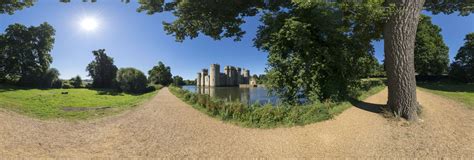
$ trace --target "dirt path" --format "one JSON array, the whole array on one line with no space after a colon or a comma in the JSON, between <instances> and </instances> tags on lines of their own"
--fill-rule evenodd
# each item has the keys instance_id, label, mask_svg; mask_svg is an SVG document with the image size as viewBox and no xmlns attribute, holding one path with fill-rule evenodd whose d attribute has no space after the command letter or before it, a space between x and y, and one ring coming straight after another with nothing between
<instances>
[{"instance_id":1,"label":"dirt path","mask_svg":"<svg viewBox=\"0 0 474 160\"><path fill-rule=\"evenodd\" d=\"M205 115L182 102L164 88L149 102L140 107L120 115L93 121L85 122L40 121L0 109L0 158L34 157L39 158L142 158L146 157L187 158L199 157L204 158L263 158L343 158L366 157L377 158L390 157L394 158L411 157L419 157L424 158L431 157L474 158L474 111L466 109L455 102L426 92L418 91L419 101L424 107L423 122L409 125L399 121L388 120L375 113L370 112L360 108L370 109L375 104L383 104L386 100L387 94L386 90L367 99L365 103L351 108L332 120L300 127L269 129L255 129L243 128L216 120Z\"/></svg>"}]
</instances>

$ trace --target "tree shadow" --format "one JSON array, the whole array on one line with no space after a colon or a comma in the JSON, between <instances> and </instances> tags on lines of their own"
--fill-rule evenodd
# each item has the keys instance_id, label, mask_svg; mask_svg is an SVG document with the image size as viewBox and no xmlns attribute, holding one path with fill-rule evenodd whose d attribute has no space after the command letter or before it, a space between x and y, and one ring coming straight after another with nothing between
<instances>
[{"instance_id":1,"label":"tree shadow","mask_svg":"<svg viewBox=\"0 0 474 160\"><path fill-rule=\"evenodd\" d=\"M369 112L376 113L383 113L385 111L386 105L384 104L378 104L370 103L362 101L355 99L350 99L349 102L354 106L358 108Z\"/></svg>"},{"instance_id":2,"label":"tree shadow","mask_svg":"<svg viewBox=\"0 0 474 160\"><path fill-rule=\"evenodd\" d=\"M123 92L117 91L119 90L111 89L95 88L90 90L94 90L96 91L98 95L105 95L118 96L122 96L124 95Z\"/></svg>"},{"instance_id":3,"label":"tree shadow","mask_svg":"<svg viewBox=\"0 0 474 160\"><path fill-rule=\"evenodd\" d=\"M418 83L417 86L423 88L427 89L434 90L449 92L465 92L474 93L474 83L463 83L445 82L439 82L435 83Z\"/></svg>"}]
</instances>

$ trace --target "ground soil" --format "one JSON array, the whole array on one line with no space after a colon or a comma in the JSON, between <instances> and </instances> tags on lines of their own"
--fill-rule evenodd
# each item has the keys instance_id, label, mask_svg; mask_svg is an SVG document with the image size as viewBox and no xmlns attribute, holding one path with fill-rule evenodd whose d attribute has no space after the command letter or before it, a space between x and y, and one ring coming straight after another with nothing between
<instances>
[{"instance_id":1,"label":"ground soil","mask_svg":"<svg viewBox=\"0 0 474 160\"><path fill-rule=\"evenodd\" d=\"M171 94L167 88L163 88L153 99L141 106L119 115L94 120L73 122L60 120L47 121L34 119L4 110L0 110L0 157L5 159L30 157L39 158L197 158L383 158L434 158L445 157L470 159L474 158L474 110L470 110L456 102L427 92L418 91L419 102L424 107L421 120L417 123L413 123L385 118L380 114L372 112L378 106L387 102L387 89L350 108L331 120L308 125L288 128L260 129L244 128L212 118L194 109Z\"/></svg>"}]
</instances>

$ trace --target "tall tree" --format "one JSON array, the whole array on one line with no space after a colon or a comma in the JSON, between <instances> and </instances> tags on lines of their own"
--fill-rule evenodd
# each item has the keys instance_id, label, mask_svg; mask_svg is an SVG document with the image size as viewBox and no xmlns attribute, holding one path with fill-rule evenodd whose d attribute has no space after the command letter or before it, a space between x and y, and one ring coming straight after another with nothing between
<instances>
[{"instance_id":1,"label":"tall tree","mask_svg":"<svg viewBox=\"0 0 474 160\"><path fill-rule=\"evenodd\" d=\"M348 16L356 15L355 21L364 22L368 20L378 20L374 23L383 22L380 26L373 27L372 30L376 30L380 27L383 31L385 58L386 69L388 78L388 86L389 92L388 105L396 116L404 117L409 120L414 120L418 119L418 115L419 107L416 96L416 86L414 60L415 38L421 10L424 8L436 14L441 13L449 14L459 11L460 15L467 15L474 11L474 2L471 0L425 0L405 0L380 0L346 1L330 0L326 2L333 4L338 4L339 8L344 9L348 9ZM266 12L273 12L279 9L282 13L292 9L293 4L318 5L320 0L298 0L288 1L282 0L272 1L250 0L241 0L219 1L212 0L192 1L175 0L167 3L163 1L141 1L141 6L138 11L145 11L149 14L166 11L171 11L177 18L173 23L164 23L166 32L176 37L176 41L183 41L186 37L191 38L197 37L200 32L215 39L227 37L233 37L238 41L243 33L239 26L245 22L244 17L257 15L259 10ZM371 18L363 15L367 13L370 15L384 15L382 22L377 18ZM387 9L389 14L373 14L373 12L381 12L379 8ZM359 7L367 7L373 10L358 10ZM318 15L318 12L314 12L310 15ZM364 17L369 18L366 20L357 17ZM358 12L350 11L354 10Z\"/></svg>"},{"instance_id":2,"label":"tall tree","mask_svg":"<svg viewBox=\"0 0 474 160\"><path fill-rule=\"evenodd\" d=\"M9 14L13 14L15 11L23 9L23 8L32 6L35 0L4 0L0 1L0 14L5 14L5 13Z\"/></svg>"},{"instance_id":3,"label":"tall tree","mask_svg":"<svg viewBox=\"0 0 474 160\"><path fill-rule=\"evenodd\" d=\"M185 83L182 77L177 75L175 76L173 76L173 84L176 86L180 86L185 85Z\"/></svg>"},{"instance_id":4,"label":"tall tree","mask_svg":"<svg viewBox=\"0 0 474 160\"><path fill-rule=\"evenodd\" d=\"M52 58L49 52L53 49L55 31L54 28L47 23L43 23L37 27L33 26L28 27L18 24L9 25L6 30L4 35L0 36L1 41L0 48L1 52L0 59L1 64L0 65L0 71L3 78L8 77L12 79L19 79L19 83L22 85L31 86L40 85L36 79L40 79L43 74L45 74L52 62Z\"/></svg>"},{"instance_id":5,"label":"tall tree","mask_svg":"<svg viewBox=\"0 0 474 160\"><path fill-rule=\"evenodd\" d=\"M113 86L114 80L116 77L117 72L118 68L114 65L114 59L106 55L105 50L106 49L98 49L100 50L92 51L92 52L95 57L95 60L94 60L87 66L86 71L88 71L93 80L92 86L96 88L109 88Z\"/></svg>"},{"instance_id":6,"label":"tall tree","mask_svg":"<svg viewBox=\"0 0 474 160\"><path fill-rule=\"evenodd\" d=\"M436 25L432 24L431 17L422 15L418 27L416 36L414 56L415 58L415 71L420 75L440 75L446 72L448 68L449 62L449 49L444 42L441 33L441 28Z\"/></svg>"},{"instance_id":7,"label":"tall tree","mask_svg":"<svg viewBox=\"0 0 474 160\"><path fill-rule=\"evenodd\" d=\"M474 33L469 33L471 34L466 35L465 42L463 46L459 49L457 55L455 56L455 60L451 65L450 75L455 78L462 81L467 82L474 82Z\"/></svg>"},{"instance_id":8,"label":"tall tree","mask_svg":"<svg viewBox=\"0 0 474 160\"><path fill-rule=\"evenodd\" d=\"M148 79L150 83L155 84L168 85L172 83L173 81L170 67L168 66L166 66L160 61L157 66L155 66L150 70L148 71L149 77Z\"/></svg>"}]
</instances>

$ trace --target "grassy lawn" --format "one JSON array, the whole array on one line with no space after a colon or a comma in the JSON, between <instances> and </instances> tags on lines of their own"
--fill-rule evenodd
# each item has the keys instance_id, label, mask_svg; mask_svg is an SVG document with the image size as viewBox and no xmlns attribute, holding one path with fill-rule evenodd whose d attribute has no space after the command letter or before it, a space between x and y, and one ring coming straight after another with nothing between
<instances>
[{"instance_id":1,"label":"grassy lawn","mask_svg":"<svg viewBox=\"0 0 474 160\"><path fill-rule=\"evenodd\" d=\"M474 83L466 84L444 83L419 83L418 86L429 92L433 93L452 99L460 102L466 104L467 108L474 109Z\"/></svg>"},{"instance_id":2,"label":"grassy lawn","mask_svg":"<svg viewBox=\"0 0 474 160\"><path fill-rule=\"evenodd\" d=\"M133 107L151 98L157 91L139 95L133 95L124 93L120 93L104 90L80 89L32 89L22 88L0 85L0 107L15 111L16 112L42 119L52 119L56 118L71 119L85 119L101 117L107 115L114 114ZM62 92L68 92L68 94L62 94Z\"/></svg>"}]
</instances>

